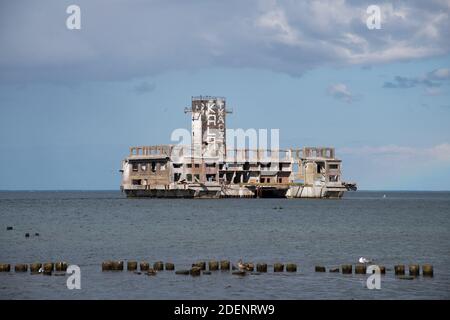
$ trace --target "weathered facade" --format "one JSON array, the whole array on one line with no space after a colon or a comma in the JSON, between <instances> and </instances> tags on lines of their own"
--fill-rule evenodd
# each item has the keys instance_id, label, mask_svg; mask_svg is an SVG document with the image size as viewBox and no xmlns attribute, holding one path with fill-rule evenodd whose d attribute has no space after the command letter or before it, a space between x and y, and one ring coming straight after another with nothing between
<instances>
[{"instance_id":1,"label":"weathered facade","mask_svg":"<svg viewBox=\"0 0 450 320\"><path fill-rule=\"evenodd\" d=\"M184 111L192 115L192 128L191 145L168 145L131 147L129 156L122 162L122 182L121 189L130 197L216 198L237 197L253 198L258 197L315 198L340 198L346 190L356 190L356 184L343 182L341 178L341 160L336 158L334 148L312 147L285 149L227 149L225 120L227 112L225 97L192 97L192 106Z\"/></svg>"}]
</instances>

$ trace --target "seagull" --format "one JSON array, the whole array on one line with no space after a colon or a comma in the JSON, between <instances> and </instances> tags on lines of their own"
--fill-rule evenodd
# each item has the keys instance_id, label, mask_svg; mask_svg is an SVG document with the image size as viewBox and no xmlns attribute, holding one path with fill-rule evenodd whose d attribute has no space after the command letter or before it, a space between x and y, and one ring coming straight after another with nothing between
<instances>
[{"instance_id":1,"label":"seagull","mask_svg":"<svg viewBox=\"0 0 450 320\"><path fill-rule=\"evenodd\" d=\"M363 257L360 257L359 259L359 263L369 263L372 261L368 259Z\"/></svg>"},{"instance_id":2,"label":"seagull","mask_svg":"<svg viewBox=\"0 0 450 320\"><path fill-rule=\"evenodd\" d=\"M246 267L246 266L242 261L242 259L240 259L237 264L238 268L241 270L245 269Z\"/></svg>"},{"instance_id":3,"label":"seagull","mask_svg":"<svg viewBox=\"0 0 450 320\"><path fill-rule=\"evenodd\" d=\"M38 271L39 273L43 273L44 269L41 267Z\"/></svg>"}]
</instances>

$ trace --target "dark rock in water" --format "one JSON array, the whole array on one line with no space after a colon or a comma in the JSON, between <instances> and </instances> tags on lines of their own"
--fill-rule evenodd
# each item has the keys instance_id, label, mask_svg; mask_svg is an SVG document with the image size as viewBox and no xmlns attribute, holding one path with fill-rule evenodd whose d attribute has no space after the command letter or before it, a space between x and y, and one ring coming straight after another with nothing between
<instances>
[{"instance_id":1,"label":"dark rock in water","mask_svg":"<svg viewBox=\"0 0 450 320\"><path fill-rule=\"evenodd\" d=\"M236 271L231 273L233 274L231 275L245 276L248 274L244 271Z\"/></svg>"},{"instance_id":2,"label":"dark rock in water","mask_svg":"<svg viewBox=\"0 0 450 320\"><path fill-rule=\"evenodd\" d=\"M133 273L137 275L141 275L142 273L138 271L134 271Z\"/></svg>"},{"instance_id":3,"label":"dark rock in water","mask_svg":"<svg viewBox=\"0 0 450 320\"><path fill-rule=\"evenodd\" d=\"M26 238L30 237L30 235L31 234L27 233L25 235Z\"/></svg>"},{"instance_id":4,"label":"dark rock in water","mask_svg":"<svg viewBox=\"0 0 450 320\"><path fill-rule=\"evenodd\" d=\"M40 236L40 234L38 233L33 234L36 236Z\"/></svg>"},{"instance_id":5,"label":"dark rock in water","mask_svg":"<svg viewBox=\"0 0 450 320\"><path fill-rule=\"evenodd\" d=\"M259 272L251 272L251 275L261 275L261 273Z\"/></svg>"},{"instance_id":6,"label":"dark rock in water","mask_svg":"<svg viewBox=\"0 0 450 320\"><path fill-rule=\"evenodd\" d=\"M48 271L44 270L43 273L44 275L51 276L52 275L52 271Z\"/></svg>"},{"instance_id":7,"label":"dark rock in water","mask_svg":"<svg viewBox=\"0 0 450 320\"><path fill-rule=\"evenodd\" d=\"M210 271L203 271L202 274L205 275L210 275L213 273Z\"/></svg>"},{"instance_id":8,"label":"dark rock in water","mask_svg":"<svg viewBox=\"0 0 450 320\"><path fill-rule=\"evenodd\" d=\"M7 226L7 230L13 230L13 227L11 226Z\"/></svg>"},{"instance_id":9,"label":"dark rock in water","mask_svg":"<svg viewBox=\"0 0 450 320\"><path fill-rule=\"evenodd\" d=\"M329 272L334 273L338 273L340 271L339 268L331 268L330 267Z\"/></svg>"},{"instance_id":10,"label":"dark rock in water","mask_svg":"<svg viewBox=\"0 0 450 320\"><path fill-rule=\"evenodd\" d=\"M175 273L175 274L180 275L189 275L190 271L189 273L189 270L177 270Z\"/></svg>"}]
</instances>

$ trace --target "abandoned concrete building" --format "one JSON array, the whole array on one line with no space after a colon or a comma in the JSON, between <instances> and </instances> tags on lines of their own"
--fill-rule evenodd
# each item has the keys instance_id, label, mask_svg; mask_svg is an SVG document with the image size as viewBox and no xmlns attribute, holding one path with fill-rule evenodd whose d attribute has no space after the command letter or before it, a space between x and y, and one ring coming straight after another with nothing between
<instances>
[{"instance_id":1,"label":"abandoned concrete building","mask_svg":"<svg viewBox=\"0 0 450 320\"><path fill-rule=\"evenodd\" d=\"M225 198L229 197L252 198L278 197L293 198L341 198L346 190L356 190L356 183L344 183L341 178L341 160L336 158L334 148L324 147L310 147L282 149L234 148L227 149L225 118L229 111L226 106L226 99L222 97L201 96L192 98L192 105L184 111L192 115L191 145L164 145L131 147L129 156L122 163L122 180L121 189L129 197L194 198Z\"/></svg>"}]
</instances>

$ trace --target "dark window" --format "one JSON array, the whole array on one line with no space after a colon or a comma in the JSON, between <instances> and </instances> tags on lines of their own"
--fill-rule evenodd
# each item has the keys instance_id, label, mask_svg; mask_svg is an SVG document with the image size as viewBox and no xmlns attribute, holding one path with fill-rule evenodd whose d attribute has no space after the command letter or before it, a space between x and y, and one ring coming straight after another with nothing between
<instances>
[{"instance_id":1,"label":"dark window","mask_svg":"<svg viewBox=\"0 0 450 320\"><path fill-rule=\"evenodd\" d=\"M192 180L192 174L187 174L186 176L186 180L189 182L193 181Z\"/></svg>"},{"instance_id":2,"label":"dark window","mask_svg":"<svg viewBox=\"0 0 450 320\"><path fill-rule=\"evenodd\" d=\"M199 181L200 179L200 175L199 174L195 174L194 176L196 181Z\"/></svg>"},{"instance_id":3,"label":"dark window","mask_svg":"<svg viewBox=\"0 0 450 320\"><path fill-rule=\"evenodd\" d=\"M199 168L201 166L199 164L195 164L195 168Z\"/></svg>"},{"instance_id":4,"label":"dark window","mask_svg":"<svg viewBox=\"0 0 450 320\"><path fill-rule=\"evenodd\" d=\"M339 165L337 164L329 164L329 168L332 169L338 169L339 167Z\"/></svg>"},{"instance_id":5,"label":"dark window","mask_svg":"<svg viewBox=\"0 0 450 320\"><path fill-rule=\"evenodd\" d=\"M132 182L133 185L141 185L141 180L139 179L133 179Z\"/></svg>"},{"instance_id":6,"label":"dark window","mask_svg":"<svg viewBox=\"0 0 450 320\"><path fill-rule=\"evenodd\" d=\"M156 162L153 161L151 164L151 171L154 172L156 171Z\"/></svg>"},{"instance_id":7,"label":"dark window","mask_svg":"<svg viewBox=\"0 0 450 320\"><path fill-rule=\"evenodd\" d=\"M132 171L138 171L138 167L139 167L137 163L133 163L132 166Z\"/></svg>"},{"instance_id":8,"label":"dark window","mask_svg":"<svg viewBox=\"0 0 450 320\"><path fill-rule=\"evenodd\" d=\"M192 168L192 164L187 164L187 168Z\"/></svg>"},{"instance_id":9,"label":"dark window","mask_svg":"<svg viewBox=\"0 0 450 320\"><path fill-rule=\"evenodd\" d=\"M173 166L175 168L181 168L182 166L182 164L174 163Z\"/></svg>"}]
</instances>

